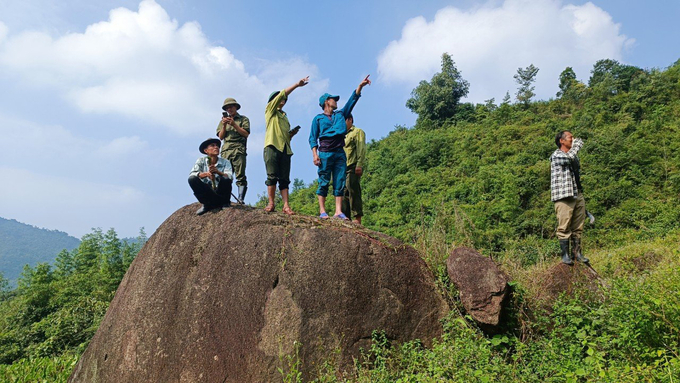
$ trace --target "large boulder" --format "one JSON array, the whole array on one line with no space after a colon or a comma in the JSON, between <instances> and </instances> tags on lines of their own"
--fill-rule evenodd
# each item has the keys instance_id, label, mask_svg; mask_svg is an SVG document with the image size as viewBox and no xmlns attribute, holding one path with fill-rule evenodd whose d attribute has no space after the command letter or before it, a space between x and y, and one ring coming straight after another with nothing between
<instances>
[{"instance_id":1,"label":"large boulder","mask_svg":"<svg viewBox=\"0 0 680 383\"><path fill-rule=\"evenodd\" d=\"M476 250L465 247L460 247L453 250L447 261L447 272L452 282L459 292L461 302L466 311L480 326L484 331L493 332L498 328L501 319L503 303L509 293L508 279L507 275L501 271L492 259L479 254Z\"/></svg>"},{"instance_id":2,"label":"large boulder","mask_svg":"<svg viewBox=\"0 0 680 383\"><path fill-rule=\"evenodd\" d=\"M316 218L269 213L245 207L238 207L200 216L195 215L198 203L180 209L165 221L145 245L126 273L96 334L71 375L70 382L274 382L283 380L278 368L286 372L298 360L294 368L302 371L304 380L309 380L326 360L345 370L359 354L360 347L368 347L373 329L384 330L388 338L399 342L419 338L427 344L441 333L440 321L449 308L435 287L434 278L414 249L392 238L338 220L322 221Z\"/></svg>"}]
</instances>

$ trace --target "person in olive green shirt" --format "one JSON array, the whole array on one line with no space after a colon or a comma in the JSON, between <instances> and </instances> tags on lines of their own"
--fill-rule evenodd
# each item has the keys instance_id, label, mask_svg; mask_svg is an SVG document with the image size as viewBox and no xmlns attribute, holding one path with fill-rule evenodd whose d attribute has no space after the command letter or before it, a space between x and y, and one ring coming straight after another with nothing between
<instances>
[{"instance_id":1,"label":"person in olive green shirt","mask_svg":"<svg viewBox=\"0 0 680 383\"><path fill-rule=\"evenodd\" d=\"M342 204L342 212L350 219L354 218L354 222L360 224L363 214L363 208L360 181L366 162L366 148L365 135L364 131L353 125L354 122L353 117L350 113L346 119L346 123L348 131L345 137L345 144L344 149L347 159L346 184Z\"/></svg>"},{"instance_id":2,"label":"person in olive green shirt","mask_svg":"<svg viewBox=\"0 0 680 383\"><path fill-rule=\"evenodd\" d=\"M309 78L308 76L285 89L273 92L270 96L265 111L266 130L264 146L264 159L267 175L265 183L267 187L268 201L265 211L270 212L275 211L275 198L276 186L278 182L283 202L283 213L290 215L295 214L289 205L288 196L288 189L290 181L290 166L293 153L290 144L291 138L298 132L299 128L291 130L287 115L282 109L286 102L289 94L297 88L307 85Z\"/></svg>"},{"instance_id":3,"label":"person in olive green shirt","mask_svg":"<svg viewBox=\"0 0 680 383\"><path fill-rule=\"evenodd\" d=\"M226 112L223 116L217 127L217 135L223 142L221 150L221 157L227 159L231 164L238 189L238 198L240 203L245 203L244 201L247 189L246 166L246 152L247 138L250 133L250 122L248 118L242 115L237 112L241 107L234 98L225 98L222 109Z\"/></svg>"}]
</instances>

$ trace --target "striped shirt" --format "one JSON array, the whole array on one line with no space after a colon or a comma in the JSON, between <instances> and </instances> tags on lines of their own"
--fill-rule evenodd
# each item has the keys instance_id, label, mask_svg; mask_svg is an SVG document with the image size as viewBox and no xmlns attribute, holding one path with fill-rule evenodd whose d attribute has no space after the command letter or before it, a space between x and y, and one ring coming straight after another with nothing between
<instances>
[{"instance_id":1,"label":"striped shirt","mask_svg":"<svg viewBox=\"0 0 680 383\"><path fill-rule=\"evenodd\" d=\"M551 200L554 202L564 198L577 196L579 192L576 179L579 165L578 153L583 145L583 140L574 137L571 149L567 152L563 152L560 148L554 151L550 158L551 166Z\"/></svg>"}]
</instances>

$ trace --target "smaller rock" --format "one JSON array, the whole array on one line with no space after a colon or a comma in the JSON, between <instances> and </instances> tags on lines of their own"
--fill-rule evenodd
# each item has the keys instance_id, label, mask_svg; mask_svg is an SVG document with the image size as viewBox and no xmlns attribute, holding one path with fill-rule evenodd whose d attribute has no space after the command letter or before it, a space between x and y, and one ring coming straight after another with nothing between
<instances>
[{"instance_id":1,"label":"smaller rock","mask_svg":"<svg viewBox=\"0 0 680 383\"><path fill-rule=\"evenodd\" d=\"M600 296L600 282L599 275L591 266L580 263L576 263L572 266L559 262L546 270L543 274L538 277L538 286L536 299L539 306L550 312L554 303L563 292L566 296L570 297L574 295L576 291L585 291L591 293L595 296Z\"/></svg>"},{"instance_id":2,"label":"smaller rock","mask_svg":"<svg viewBox=\"0 0 680 383\"><path fill-rule=\"evenodd\" d=\"M493 260L480 254L476 250L465 247L460 247L453 250L447 261L447 269L450 279L459 291L461 301L465 309L480 326L484 331L493 332L499 327L503 303L509 292L508 277L498 267Z\"/></svg>"}]
</instances>

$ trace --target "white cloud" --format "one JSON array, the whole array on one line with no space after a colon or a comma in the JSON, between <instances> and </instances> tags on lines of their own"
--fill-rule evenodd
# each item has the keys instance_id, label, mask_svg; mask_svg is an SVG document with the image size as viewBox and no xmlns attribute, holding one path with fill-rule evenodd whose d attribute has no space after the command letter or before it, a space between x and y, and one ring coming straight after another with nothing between
<instances>
[{"instance_id":1,"label":"white cloud","mask_svg":"<svg viewBox=\"0 0 680 383\"><path fill-rule=\"evenodd\" d=\"M120 158L135 153L139 153L148 150L148 143L144 141L137 136L130 137L119 137L107 143L100 148L98 152L103 155L110 158Z\"/></svg>"},{"instance_id":2,"label":"white cloud","mask_svg":"<svg viewBox=\"0 0 680 383\"><path fill-rule=\"evenodd\" d=\"M157 148L138 136L123 136L105 140L87 137L69 130L61 126L36 123L16 118L8 117L0 113L0 150L0 166L25 169L29 171L37 171L59 177L84 178L90 179L104 177L110 181L128 182L143 177L143 171L139 168L139 164L154 164L153 166L144 165L145 169L162 170L162 164L167 161L168 153L161 148Z\"/></svg>"},{"instance_id":3,"label":"white cloud","mask_svg":"<svg viewBox=\"0 0 680 383\"><path fill-rule=\"evenodd\" d=\"M167 127L178 134L189 135L200 132L216 124L225 89L234 90L242 105L263 105L269 92L283 87L282 80L291 77L290 83L305 75L318 75L317 67L299 58L269 63L265 62L260 74L248 72L243 64L227 48L210 44L197 22L189 22L180 26L176 20L171 19L163 8L153 0L143 0L136 12L125 8L120 8L110 11L108 20L92 24L82 33L71 33L54 38L44 32L26 31L13 35L0 23L0 70L18 76L40 87L53 87L63 97L85 113L118 114L159 127ZM257 116L251 113L255 130L263 125L263 113L258 109ZM328 82L320 80L314 87L320 89ZM2 42L3 30L6 37Z\"/></svg>"},{"instance_id":4,"label":"white cloud","mask_svg":"<svg viewBox=\"0 0 680 383\"><path fill-rule=\"evenodd\" d=\"M607 12L589 2L580 6L562 4L561 0L506 0L501 4L490 2L483 6L467 11L449 6L438 11L431 22L421 16L408 20L403 29L400 39L389 43L378 57L378 70L381 79L387 82L398 82L413 86L422 80L429 80L440 68L442 53L447 52L452 56L463 77L470 82L469 100L477 102L494 97L499 100L508 90L513 94L517 86L512 78L518 67L525 67L532 63L540 69L536 84L536 92L540 98L554 97L557 87L559 74L568 66L572 67L580 78L587 79L595 61L605 58L621 60L624 52L635 41L620 33L620 25L615 23Z\"/></svg>"}]
</instances>

